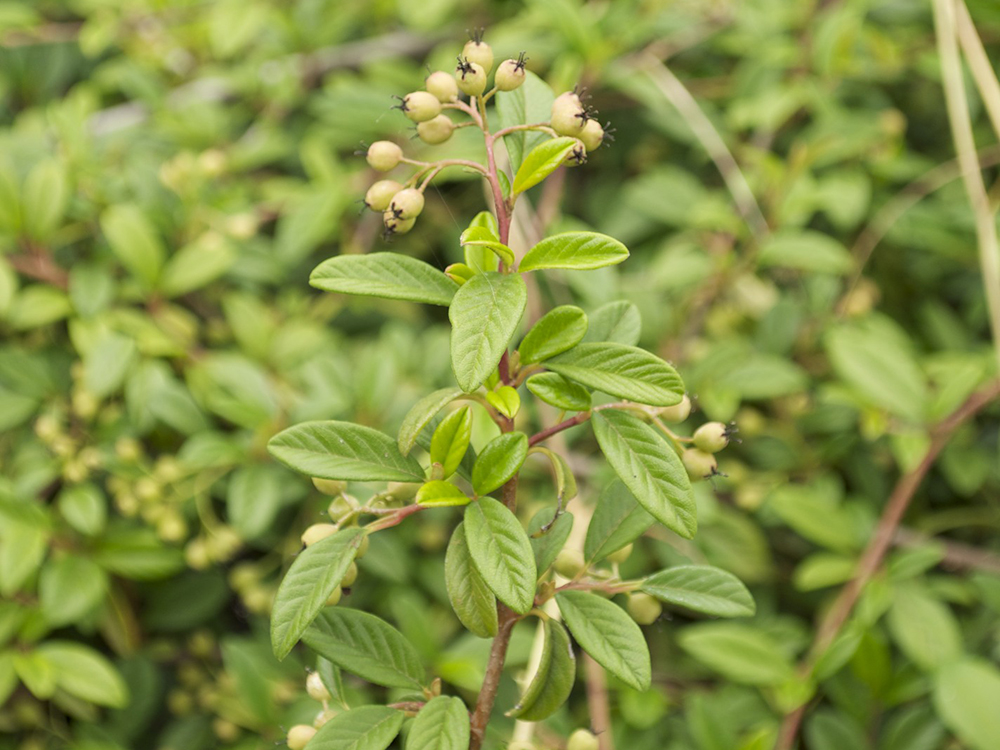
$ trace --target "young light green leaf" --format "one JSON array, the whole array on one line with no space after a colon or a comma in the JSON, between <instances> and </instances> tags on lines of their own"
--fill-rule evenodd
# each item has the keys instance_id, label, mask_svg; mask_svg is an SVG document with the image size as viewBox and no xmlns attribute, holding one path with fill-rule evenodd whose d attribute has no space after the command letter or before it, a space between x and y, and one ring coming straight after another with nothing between
<instances>
[{"instance_id":1,"label":"young light green leaf","mask_svg":"<svg viewBox=\"0 0 1000 750\"><path fill-rule=\"evenodd\" d=\"M459 523L453 533L445 555L445 578L449 599L456 614L463 625L470 631L481 638L490 638L496 636L498 627L496 598L481 576L470 556L463 523Z\"/></svg>"},{"instance_id":2,"label":"young light green leaf","mask_svg":"<svg viewBox=\"0 0 1000 750\"><path fill-rule=\"evenodd\" d=\"M542 373L528 378L525 384L529 391L546 403L557 408L568 411L588 411L591 407L592 401L590 392L584 387L568 380L556 373Z\"/></svg>"},{"instance_id":3,"label":"young light green leaf","mask_svg":"<svg viewBox=\"0 0 1000 750\"><path fill-rule=\"evenodd\" d=\"M545 269L591 270L621 263L629 257L629 252L625 245L609 236L592 232L569 232L554 235L544 239L530 249L520 263L518 269L522 272Z\"/></svg>"},{"instance_id":4,"label":"young light green leaf","mask_svg":"<svg viewBox=\"0 0 1000 750\"><path fill-rule=\"evenodd\" d=\"M432 699L421 708L408 733L404 750L468 750L470 739L470 721L468 709L460 698L440 695Z\"/></svg>"},{"instance_id":5,"label":"young light green leaf","mask_svg":"<svg viewBox=\"0 0 1000 750\"><path fill-rule=\"evenodd\" d=\"M499 258L489 249L481 245L465 245L464 250L465 264L476 273L480 273L489 271L494 272L499 268ZM499 243L499 230L497 220L490 211L483 211L476 215L466 231L474 229L482 229L487 230L487 236Z\"/></svg>"},{"instance_id":6,"label":"young light green leaf","mask_svg":"<svg viewBox=\"0 0 1000 750\"><path fill-rule=\"evenodd\" d=\"M510 386L502 386L494 391L487 391L485 400L501 414L511 419L515 417L520 408L520 397L516 390Z\"/></svg>"},{"instance_id":7,"label":"young light green leaf","mask_svg":"<svg viewBox=\"0 0 1000 750\"><path fill-rule=\"evenodd\" d=\"M480 496L489 494L499 488L519 471L525 460L528 448L528 437L522 432L512 432L500 435L485 446L477 458L473 468L472 483L476 494Z\"/></svg>"},{"instance_id":8,"label":"young light green leaf","mask_svg":"<svg viewBox=\"0 0 1000 750\"><path fill-rule=\"evenodd\" d=\"M500 120L501 127L544 122L549 119L554 95L549 85L531 71L525 71L526 75L524 82L519 88L509 92L498 92L495 101ZM543 132L518 130L504 137L504 143L507 149L512 167L515 171L520 167L525 152L530 150L549 137Z\"/></svg>"},{"instance_id":9,"label":"young light green leaf","mask_svg":"<svg viewBox=\"0 0 1000 750\"><path fill-rule=\"evenodd\" d=\"M589 562L596 562L631 543L640 536L654 523L654 519L638 502L621 480L616 479L603 490L598 500L588 528L584 546L584 557Z\"/></svg>"},{"instance_id":10,"label":"young light green leaf","mask_svg":"<svg viewBox=\"0 0 1000 750\"><path fill-rule=\"evenodd\" d=\"M566 590L556 594L556 600L565 622L576 641L591 657L607 670L630 686L638 690L648 690L651 680L651 667L649 651L639 626L617 605L591 592L572 590Z\"/></svg>"},{"instance_id":11,"label":"young light green leaf","mask_svg":"<svg viewBox=\"0 0 1000 750\"><path fill-rule=\"evenodd\" d=\"M969 657L944 665L935 678L933 698L936 711L948 727L965 743L976 750L994 750L1000 746L1000 724L997 720L997 708L1000 704L1000 673L994 664Z\"/></svg>"},{"instance_id":12,"label":"young light green leaf","mask_svg":"<svg viewBox=\"0 0 1000 750\"><path fill-rule=\"evenodd\" d=\"M56 687L75 697L98 705L121 709L128 703L129 697L128 687L117 670L103 655L88 647L75 642L54 640L45 642L38 646L37 651L55 670Z\"/></svg>"},{"instance_id":13,"label":"young light green leaf","mask_svg":"<svg viewBox=\"0 0 1000 750\"><path fill-rule=\"evenodd\" d=\"M654 406L671 406L680 403L684 394L684 385L676 370L666 362L643 349L614 343L583 343L556 357L547 361L545 366L551 370L588 387L625 399Z\"/></svg>"},{"instance_id":14,"label":"young light green leaf","mask_svg":"<svg viewBox=\"0 0 1000 750\"><path fill-rule=\"evenodd\" d=\"M631 302L623 300L606 303L590 313L588 317L589 324L587 333L583 340L587 342L613 342L633 346L638 344L641 333L641 316L637 306Z\"/></svg>"},{"instance_id":15,"label":"young light green leaf","mask_svg":"<svg viewBox=\"0 0 1000 750\"><path fill-rule=\"evenodd\" d=\"M505 715L527 721L540 721L550 717L569 697L576 677L576 663L569 636L560 622L547 617L543 622L544 635L542 656L538 668L517 705Z\"/></svg>"},{"instance_id":16,"label":"young light green leaf","mask_svg":"<svg viewBox=\"0 0 1000 750\"><path fill-rule=\"evenodd\" d=\"M520 275L486 272L477 275L460 287L449 309L449 317L452 324L451 348L452 366L459 384L467 393L478 389L495 370L517 328L526 305L526 286Z\"/></svg>"},{"instance_id":17,"label":"young light green leaf","mask_svg":"<svg viewBox=\"0 0 1000 750\"><path fill-rule=\"evenodd\" d=\"M37 651L15 652L13 658L13 667L20 680L33 696L41 700L48 700L54 694L56 687L56 672L54 666L41 653Z\"/></svg>"},{"instance_id":18,"label":"young light green leaf","mask_svg":"<svg viewBox=\"0 0 1000 750\"><path fill-rule=\"evenodd\" d=\"M422 660L412 644L396 629L380 618L362 611L340 607L326 608L305 632L303 640L311 649L341 668L370 682L388 687L419 688L426 677Z\"/></svg>"},{"instance_id":19,"label":"young light green leaf","mask_svg":"<svg viewBox=\"0 0 1000 750\"><path fill-rule=\"evenodd\" d=\"M497 239L496 234L486 227L471 226L460 235L460 245L465 246L476 246L485 248L491 251L505 264L509 266L513 265L515 257L511 248Z\"/></svg>"},{"instance_id":20,"label":"young light green leaf","mask_svg":"<svg viewBox=\"0 0 1000 750\"><path fill-rule=\"evenodd\" d=\"M521 193L536 185L542 181L564 163L566 159L579 143L576 139L567 137L559 137L542 143L530 151L517 171L512 188L515 194Z\"/></svg>"},{"instance_id":21,"label":"young light green leaf","mask_svg":"<svg viewBox=\"0 0 1000 750\"><path fill-rule=\"evenodd\" d=\"M542 361L562 353L577 345L585 336L588 326L587 316L582 309L571 305L563 305L555 308L539 319L522 341L518 349L521 363L528 364Z\"/></svg>"},{"instance_id":22,"label":"young light green leaf","mask_svg":"<svg viewBox=\"0 0 1000 750\"><path fill-rule=\"evenodd\" d=\"M417 460L402 455L395 442L388 436L372 428L340 421L317 421L298 424L274 436L268 443L268 450L276 459L290 468L312 477L337 480L360 481L387 481L418 482L424 480L424 472Z\"/></svg>"},{"instance_id":23,"label":"young light green leaf","mask_svg":"<svg viewBox=\"0 0 1000 750\"><path fill-rule=\"evenodd\" d=\"M469 446L472 426L472 415L469 407L465 406L453 412L443 419L435 430L431 440L430 449L430 462L440 464L443 469L443 476L448 477L456 472Z\"/></svg>"},{"instance_id":24,"label":"young light green leaf","mask_svg":"<svg viewBox=\"0 0 1000 750\"><path fill-rule=\"evenodd\" d=\"M69 555L55 559L51 559L43 566L39 577L38 590L42 613L50 626L57 627L80 620L97 609L105 599L108 585L107 574L99 565L89 558L76 555Z\"/></svg>"},{"instance_id":25,"label":"young light green leaf","mask_svg":"<svg viewBox=\"0 0 1000 750\"><path fill-rule=\"evenodd\" d=\"M850 253L842 244L826 234L814 230L782 229L773 233L762 243L757 256L757 262L764 267L783 267L823 274L847 274L854 264Z\"/></svg>"},{"instance_id":26,"label":"young light green leaf","mask_svg":"<svg viewBox=\"0 0 1000 750\"><path fill-rule=\"evenodd\" d=\"M918 666L928 671L933 671L960 658L963 653L962 633L958 621L948 606L918 586L903 584L892 591L892 605L889 610L887 621L893 639L903 653Z\"/></svg>"},{"instance_id":27,"label":"young light green leaf","mask_svg":"<svg viewBox=\"0 0 1000 750\"><path fill-rule=\"evenodd\" d=\"M795 669L787 655L769 635L748 625L732 623L706 623L689 626L678 634L679 645L697 660L737 683L760 686L770 686L779 685L795 678Z\"/></svg>"},{"instance_id":28,"label":"young light green leaf","mask_svg":"<svg viewBox=\"0 0 1000 750\"><path fill-rule=\"evenodd\" d=\"M594 433L603 453L620 478L636 499L655 519L684 538L692 538L697 528L695 503L689 479L680 459L669 444L651 427L633 415L617 410L603 410L592 417Z\"/></svg>"},{"instance_id":29,"label":"young light green leaf","mask_svg":"<svg viewBox=\"0 0 1000 750\"><path fill-rule=\"evenodd\" d=\"M405 719L405 714L387 706L368 705L360 707L338 714L326 722L308 743L309 750L386 750L396 737Z\"/></svg>"},{"instance_id":30,"label":"young light green leaf","mask_svg":"<svg viewBox=\"0 0 1000 750\"><path fill-rule=\"evenodd\" d=\"M426 483L418 490L415 501L419 505L426 507L445 507L466 505L472 500L457 487L449 482L434 480Z\"/></svg>"},{"instance_id":31,"label":"young light green leaf","mask_svg":"<svg viewBox=\"0 0 1000 750\"><path fill-rule=\"evenodd\" d=\"M273 604L270 629L273 652L278 659L284 659L324 606L343 578L366 534L363 530L354 527L344 529L308 547L297 556L280 584Z\"/></svg>"},{"instance_id":32,"label":"young light green leaf","mask_svg":"<svg viewBox=\"0 0 1000 750\"><path fill-rule=\"evenodd\" d=\"M151 222L139 207L131 204L120 204L109 207L102 215L100 221L101 228L114 254L125 267L147 287L153 287L160 273L166 254L163 244Z\"/></svg>"},{"instance_id":33,"label":"young light green leaf","mask_svg":"<svg viewBox=\"0 0 1000 750\"><path fill-rule=\"evenodd\" d=\"M238 252L231 242L213 233L208 234L181 248L172 255L164 268L160 282L160 288L167 297L176 297L203 287L216 280L228 271L238 259Z\"/></svg>"},{"instance_id":34,"label":"young light green leaf","mask_svg":"<svg viewBox=\"0 0 1000 750\"><path fill-rule=\"evenodd\" d=\"M533 605L537 577L532 548L527 536L516 516L501 503L491 498L484 497L466 508L464 526L470 556L486 584L498 598L518 613L526 613Z\"/></svg>"},{"instance_id":35,"label":"young light green leaf","mask_svg":"<svg viewBox=\"0 0 1000 750\"><path fill-rule=\"evenodd\" d=\"M29 236L37 240L46 240L62 221L70 193L69 183L63 162L55 158L49 158L38 161L27 175L22 193L22 212L24 228Z\"/></svg>"},{"instance_id":36,"label":"young light green leaf","mask_svg":"<svg viewBox=\"0 0 1000 750\"><path fill-rule=\"evenodd\" d=\"M474 268L464 263L456 263L448 265L443 272L459 286L464 284L474 276L477 272Z\"/></svg>"},{"instance_id":37,"label":"young light green leaf","mask_svg":"<svg viewBox=\"0 0 1000 750\"><path fill-rule=\"evenodd\" d=\"M537 571L541 573L548 569L553 563L568 539L572 530L574 519L572 514L564 511L553 521L557 511L557 507L547 507L537 512L532 518L528 526L529 539L534 553Z\"/></svg>"},{"instance_id":38,"label":"young light green leaf","mask_svg":"<svg viewBox=\"0 0 1000 750\"><path fill-rule=\"evenodd\" d=\"M325 291L393 299L445 306L450 304L458 287L456 283L442 272L423 261L393 252L377 252L363 255L342 255L328 259L315 268L310 277L310 285Z\"/></svg>"},{"instance_id":39,"label":"young light green leaf","mask_svg":"<svg viewBox=\"0 0 1000 750\"><path fill-rule=\"evenodd\" d=\"M443 388L429 394L418 401L405 416L399 431L397 444L400 452L403 456L407 456L412 449L424 428L431 422L441 409L456 398L462 395L463 391L457 388Z\"/></svg>"},{"instance_id":40,"label":"young light green leaf","mask_svg":"<svg viewBox=\"0 0 1000 750\"><path fill-rule=\"evenodd\" d=\"M666 603L681 606L689 610L720 617L749 617L755 613L756 607L753 598L742 582L731 573L711 566L687 565L663 570L643 580L640 590Z\"/></svg>"},{"instance_id":41,"label":"young light green leaf","mask_svg":"<svg viewBox=\"0 0 1000 750\"><path fill-rule=\"evenodd\" d=\"M534 446L528 452L544 455L548 459L553 471L553 480L555 485L558 505L563 508L566 503L576 497L578 492L576 480L571 468L565 459L560 455L549 449L542 446Z\"/></svg>"}]
</instances>

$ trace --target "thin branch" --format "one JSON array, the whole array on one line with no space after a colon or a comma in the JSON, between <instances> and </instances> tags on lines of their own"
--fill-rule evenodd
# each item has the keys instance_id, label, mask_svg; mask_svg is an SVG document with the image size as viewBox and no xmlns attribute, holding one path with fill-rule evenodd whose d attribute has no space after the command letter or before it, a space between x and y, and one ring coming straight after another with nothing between
<instances>
[{"instance_id":1,"label":"thin branch","mask_svg":"<svg viewBox=\"0 0 1000 750\"><path fill-rule=\"evenodd\" d=\"M8 256L7 261L13 268L24 275L57 287L64 290L68 290L69 282L68 273L56 263L48 253L34 252Z\"/></svg>"},{"instance_id":2,"label":"thin branch","mask_svg":"<svg viewBox=\"0 0 1000 750\"><path fill-rule=\"evenodd\" d=\"M955 0L955 5L958 37L961 47L982 99L996 135L1000 139L1000 84L994 71L964 0Z\"/></svg>"},{"instance_id":3,"label":"thin branch","mask_svg":"<svg viewBox=\"0 0 1000 750\"><path fill-rule=\"evenodd\" d=\"M480 750L495 701L513 628L519 618L515 613L504 605L498 603L498 631L493 641L484 679L471 720L471 731L470 750Z\"/></svg>"},{"instance_id":4,"label":"thin branch","mask_svg":"<svg viewBox=\"0 0 1000 750\"><path fill-rule=\"evenodd\" d=\"M911 548L931 545L940 548L942 554L941 567L956 570L979 570L994 574L1000 575L1000 555L968 545L926 535L908 528L899 528L892 539L895 546Z\"/></svg>"},{"instance_id":5,"label":"thin branch","mask_svg":"<svg viewBox=\"0 0 1000 750\"><path fill-rule=\"evenodd\" d=\"M859 561L854 575L840 592L818 629L812 646L802 666L804 672L808 674L819 659L835 640L846 622L865 587L879 569L886 554L892 545L903 517L920 485L941 452L957 429L1000 396L1000 379L970 396L965 403L931 430L931 441L923 458L917 466L899 479L884 509L874 532ZM775 750L789 750L793 748L800 724L806 709L804 705L784 717Z\"/></svg>"},{"instance_id":6,"label":"thin branch","mask_svg":"<svg viewBox=\"0 0 1000 750\"><path fill-rule=\"evenodd\" d=\"M591 728L597 737L600 750L614 750L614 743L611 728L611 715L605 673L603 668L587 654L583 653L583 658L585 673L587 702L591 721Z\"/></svg>"}]
</instances>

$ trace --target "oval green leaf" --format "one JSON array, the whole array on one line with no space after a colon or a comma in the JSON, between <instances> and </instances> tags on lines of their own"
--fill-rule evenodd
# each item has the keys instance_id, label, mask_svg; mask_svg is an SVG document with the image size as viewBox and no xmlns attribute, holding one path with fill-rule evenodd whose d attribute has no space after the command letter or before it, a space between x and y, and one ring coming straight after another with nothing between
<instances>
[{"instance_id":1,"label":"oval green leaf","mask_svg":"<svg viewBox=\"0 0 1000 750\"><path fill-rule=\"evenodd\" d=\"M750 617L756 612L755 603L750 593L742 582L729 572L710 566L686 565L663 570L643 580L640 590L666 603L681 606L689 610L720 617Z\"/></svg>"},{"instance_id":2,"label":"oval green leaf","mask_svg":"<svg viewBox=\"0 0 1000 750\"><path fill-rule=\"evenodd\" d=\"M547 368L583 385L618 397L653 406L671 406L680 403L684 394L684 384L676 370L665 361L640 348L608 342L598 343L583 343L546 362Z\"/></svg>"},{"instance_id":3,"label":"oval green leaf","mask_svg":"<svg viewBox=\"0 0 1000 750\"><path fill-rule=\"evenodd\" d=\"M516 195L538 184L564 163L567 157L579 143L576 139L567 137L559 137L542 143L530 151L517 171L512 188Z\"/></svg>"},{"instance_id":4,"label":"oval green leaf","mask_svg":"<svg viewBox=\"0 0 1000 750\"><path fill-rule=\"evenodd\" d=\"M616 479L603 490L598 500L586 534L584 549L585 559L589 562L596 562L631 543L638 538L654 523L654 519L638 502L622 481Z\"/></svg>"},{"instance_id":5,"label":"oval green leaf","mask_svg":"<svg viewBox=\"0 0 1000 750\"><path fill-rule=\"evenodd\" d=\"M455 473L460 465L468 448L471 436L472 422L472 416L470 408L466 406L455 411L444 418L435 430L431 440L430 449L430 462L440 464L443 469L443 476L448 477Z\"/></svg>"},{"instance_id":6,"label":"oval green leaf","mask_svg":"<svg viewBox=\"0 0 1000 750\"><path fill-rule=\"evenodd\" d=\"M500 435L487 444L477 458L473 468L472 484L477 496L486 495L498 489L519 471L525 460L528 448L528 437L522 432L513 432Z\"/></svg>"},{"instance_id":7,"label":"oval green leaf","mask_svg":"<svg viewBox=\"0 0 1000 750\"><path fill-rule=\"evenodd\" d=\"M527 613L533 605L537 576L532 548L527 536L516 516L501 503L491 498L485 497L467 507L464 523L470 556L486 584L498 598L518 613Z\"/></svg>"},{"instance_id":8,"label":"oval green leaf","mask_svg":"<svg viewBox=\"0 0 1000 750\"><path fill-rule=\"evenodd\" d=\"M563 305L555 308L538 320L522 341L518 349L519 356L522 364L528 364L542 361L562 353L577 345L585 336L588 326L587 316L582 309L571 305Z\"/></svg>"},{"instance_id":9,"label":"oval green leaf","mask_svg":"<svg viewBox=\"0 0 1000 750\"><path fill-rule=\"evenodd\" d=\"M530 249L520 263L518 269L522 272L545 269L591 270L621 263L629 257L629 251L623 243L609 236L592 232L568 232L554 235L544 239Z\"/></svg>"},{"instance_id":10,"label":"oval green leaf","mask_svg":"<svg viewBox=\"0 0 1000 750\"><path fill-rule=\"evenodd\" d=\"M576 671L576 663L569 636L564 627L557 621L547 617L543 625L544 632L543 651L538 668L517 705L506 715L526 721L540 721L549 717L568 699L575 681Z\"/></svg>"},{"instance_id":11,"label":"oval green leaf","mask_svg":"<svg viewBox=\"0 0 1000 750\"><path fill-rule=\"evenodd\" d=\"M434 480L426 483L418 490L415 501L419 505L426 507L443 507L460 506L468 504L472 500L457 487L449 482Z\"/></svg>"},{"instance_id":12,"label":"oval green leaf","mask_svg":"<svg viewBox=\"0 0 1000 750\"><path fill-rule=\"evenodd\" d=\"M405 750L468 750L470 739L470 721L468 709L460 698L441 695L434 698L425 704L419 712L410 729L406 739Z\"/></svg>"},{"instance_id":13,"label":"oval green leaf","mask_svg":"<svg viewBox=\"0 0 1000 750\"><path fill-rule=\"evenodd\" d=\"M470 631L481 638L492 638L497 634L498 624L496 598L483 579L471 558L465 533L464 524L460 523L453 532L445 557L445 579L449 599L460 622Z\"/></svg>"},{"instance_id":14,"label":"oval green leaf","mask_svg":"<svg viewBox=\"0 0 1000 750\"><path fill-rule=\"evenodd\" d=\"M75 697L98 705L121 709L128 703L129 697L128 687L119 673L107 658L93 649L78 643L66 641L48 641L39 645L36 652L52 666L55 672L56 687Z\"/></svg>"},{"instance_id":15,"label":"oval green leaf","mask_svg":"<svg viewBox=\"0 0 1000 750\"><path fill-rule=\"evenodd\" d=\"M422 398L413 406L404 418L398 434L397 444L400 452L403 456L407 456L417 442L418 437L423 430L446 405L463 394L463 390L456 388L444 388L433 392Z\"/></svg>"},{"instance_id":16,"label":"oval green leaf","mask_svg":"<svg viewBox=\"0 0 1000 750\"><path fill-rule=\"evenodd\" d=\"M313 287L330 292L386 298L445 306L450 304L459 286L441 271L422 261L393 252L378 252L361 255L353 254L334 257L323 262L313 270L309 282Z\"/></svg>"},{"instance_id":17,"label":"oval green leaf","mask_svg":"<svg viewBox=\"0 0 1000 750\"><path fill-rule=\"evenodd\" d=\"M529 391L547 404L566 411L586 411L590 409L592 404L591 394L586 388L579 384L568 380L556 373L542 373L528 378L525 384Z\"/></svg>"},{"instance_id":18,"label":"oval green leaf","mask_svg":"<svg viewBox=\"0 0 1000 750\"><path fill-rule=\"evenodd\" d=\"M948 727L964 742L976 750L994 750L1000 746L1000 724L997 720L997 708L1000 704L1000 674L995 665L977 659L965 658L954 663L945 665L935 677L933 698L936 711Z\"/></svg>"},{"instance_id":19,"label":"oval green leaf","mask_svg":"<svg viewBox=\"0 0 1000 750\"><path fill-rule=\"evenodd\" d=\"M511 248L499 241L493 231L485 227L471 226L460 235L460 244L464 246L476 246L485 248L491 251L504 263L509 266L514 264L515 257Z\"/></svg>"},{"instance_id":20,"label":"oval green leaf","mask_svg":"<svg viewBox=\"0 0 1000 750\"><path fill-rule=\"evenodd\" d=\"M337 715L325 723L308 743L309 750L385 750L395 739L405 719L405 714L386 706L362 706Z\"/></svg>"}]
</instances>

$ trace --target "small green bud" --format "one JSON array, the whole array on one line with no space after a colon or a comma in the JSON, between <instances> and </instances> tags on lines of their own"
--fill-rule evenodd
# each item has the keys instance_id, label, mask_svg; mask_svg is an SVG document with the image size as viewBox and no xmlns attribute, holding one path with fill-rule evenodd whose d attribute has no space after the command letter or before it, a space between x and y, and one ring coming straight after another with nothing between
<instances>
[{"instance_id":1,"label":"small green bud","mask_svg":"<svg viewBox=\"0 0 1000 750\"><path fill-rule=\"evenodd\" d=\"M415 218L404 219L399 217L390 209L383 213L383 224L388 235L399 235L408 233L415 224Z\"/></svg>"},{"instance_id":2,"label":"small green bud","mask_svg":"<svg viewBox=\"0 0 1000 750\"><path fill-rule=\"evenodd\" d=\"M578 729L571 734L567 742L566 750L598 750L599 744L597 737L591 732L585 729Z\"/></svg>"},{"instance_id":3,"label":"small green bud","mask_svg":"<svg viewBox=\"0 0 1000 750\"><path fill-rule=\"evenodd\" d=\"M356 563L352 561L340 583L341 587L348 588L354 584L358 576L358 567Z\"/></svg>"},{"instance_id":4,"label":"small green bud","mask_svg":"<svg viewBox=\"0 0 1000 750\"><path fill-rule=\"evenodd\" d=\"M690 414L692 405L689 397L685 394L680 403L673 406L661 408L657 413L663 421L670 423L679 423L685 421Z\"/></svg>"},{"instance_id":5,"label":"small green bud","mask_svg":"<svg viewBox=\"0 0 1000 750\"><path fill-rule=\"evenodd\" d=\"M588 152L593 151L600 147L604 139L605 133L604 129L596 119L588 118L585 123L583 128L579 135L580 140L583 142Z\"/></svg>"},{"instance_id":6,"label":"small green bud","mask_svg":"<svg viewBox=\"0 0 1000 750\"><path fill-rule=\"evenodd\" d=\"M334 524L324 523L310 525L302 534L301 539L302 543L307 547L328 537L335 533L338 529Z\"/></svg>"},{"instance_id":7,"label":"small green bud","mask_svg":"<svg viewBox=\"0 0 1000 750\"><path fill-rule=\"evenodd\" d=\"M395 143L388 141L378 141L369 146L366 156L367 161L370 166L378 171L384 172L391 170L397 166L403 157L402 149Z\"/></svg>"},{"instance_id":8,"label":"small green bud","mask_svg":"<svg viewBox=\"0 0 1000 750\"><path fill-rule=\"evenodd\" d=\"M404 188L401 184L393 180L381 180L373 184L366 193L364 201L366 206L370 209L377 212L384 212L388 207L394 195ZM313 478L313 484L325 494L340 494L338 493L331 493L321 489L317 482L327 482L331 484L342 484L346 487L346 483Z\"/></svg>"},{"instance_id":9,"label":"small green bud","mask_svg":"<svg viewBox=\"0 0 1000 750\"><path fill-rule=\"evenodd\" d=\"M494 57L492 48L477 36L465 44L461 56L470 62L480 66L486 74L493 68Z\"/></svg>"},{"instance_id":10,"label":"small green bud","mask_svg":"<svg viewBox=\"0 0 1000 750\"><path fill-rule=\"evenodd\" d=\"M328 507L328 514L331 520L337 522L359 507L359 502L352 496L343 494L334 498L330 503Z\"/></svg>"},{"instance_id":11,"label":"small green bud","mask_svg":"<svg viewBox=\"0 0 1000 750\"><path fill-rule=\"evenodd\" d=\"M503 91L513 91L520 87L524 82L526 78L525 65L526 58L523 52L518 59L508 59L500 64L495 75L494 82L498 90Z\"/></svg>"},{"instance_id":12,"label":"small green bud","mask_svg":"<svg viewBox=\"0 0 1000 750\"><path fill-rule=\"evenodd\" d=\"M555 99L551 109L551 126L561 135L575 137L579 137L583 130L588 118L578 95L573 92L566 92Z\"/></svg>"},{"instance_id":13,"label":"small green bud","mask_svg":"<svg viewBox=\"0 0 1000 750\"><path fill-rule=\"evenodd\" d=\"M310 672L307 678L306 685L307 694L314 700L322 702L330 700L331 695L318 672Z\"/></svg>"},{"instance_id":14,"label":"small green bud","mask_svg":"<svg viewBox=\"0 0 1000 750\"><path fill-rule=\"evenodd\" d=\"M662 604L655 598L647 594L639 592L631 594L628 599L627 605L627 609L634 621L641 625L649 625L656 621L662 613Z\"/></svg>"},{"instance_id":15,"label":"small green bud","mask_svg":"<svg viewBox=\"0 0 1000 750\"><path fill-rule=\"evenodd\" d=\"M720 422L710 422L703 425L696 430L693 436L694 445L701 450L710 453L715 453L720 451L728 445L731 432L727 426Z\"/></svg>"},{"instance_id":16,"label":"small green bud","mask_svg":"<svg viewBox=\"0 0 1000 750\"><path fill-rule=\"evenodd\" d=\"M407 94L401 101L400 108L411 121L421 123L438 116L441 112L441 103L435 95L425 91L418 91Z\"/></svg>"},{"instance_id":17,"label":"small green bud","mask_svg":"<svg viewBox=\"0 0 1000 750\"><path fill-rule=\"evenodd\" d=\"M437 71L430 74L425 81L425 86L428 92L435 96L442 103L454 102L458 96L458 87L454 77L445 71Z\"/></svg>"},{"instance_id":18,"label":"small green bud","mask_svg":"<svg viewBox=\"0 0 1000 750\"><path fill-rule=\"evenodd\" d=\"M459 58L459 63L455 72L455 76L458 88L464 93L469 96L479 96L485 91L487 80L486 72L482 66L466 59Z\"/></svg>"},{"instance_id":19,"label":"small green bud","mask_svg":"<svg viewBox=\"0 0 1000 750\"><path fill-rule=\"evenodd\" d=\"M398 219L412 219L417 217L422 211L424 207L424 196L422 192L415 188L407 188L397 193L393 198L389 206L388 212L390 212Z\"/></svg>"},{"instance_id":20,"label":"small green bud","mask_svg":"<svg viewBox=\"0 0 1000 750\"><path fill-rule=\"evenodd\" d=\"M696 448L684 450L682 457L682 461L691 480L695 481L712 476L717 472L717 461L713 455Z\"/></svg>"},{"instance_id":21,"label":"small green bud","mask_svg":"<svg viewBox=\"0 0 1000 750\"><path fill-rule=\"evenodd\" d=\"M631 556L633 549L633 545L631 543L608 555L606 559L611 562L617 564L622 564Z\"/></svg>"},{"instance_id":22,"label":"small green bud","mask_svg":"<svg viewBox=\"0 0 1000 750\"><path fill-rule=\"evenodd\" d=\"M288 732L286 740L289 750L304 750L309 742L317 734L317 729L312 726L301 724L292 726Z\"/></svg>"},{"instance_id":23,"label":"small green bud","mask_svg":"<svg viewBox=\"0 0 1000 750\"><path fill-rule=\"evenodd\" d=\"M451 138L455 128L454 124L450 118L443 113L427 121L417 124L417 133L421 140L430 145L437 145L445 142Z\"/></svg>"},{"instance_id":24,"label":"small green bud","mask_svg":"<svg viewBox=\"0 0 1000 750\"><path fill-rule=\"evenodd\" d=\"M559 553L555 561L553 566L557 573L566 578L573 579L585 569L586 565L584 557L582 552L576 549L564 548Z\"/></svg>"}]
</instances>

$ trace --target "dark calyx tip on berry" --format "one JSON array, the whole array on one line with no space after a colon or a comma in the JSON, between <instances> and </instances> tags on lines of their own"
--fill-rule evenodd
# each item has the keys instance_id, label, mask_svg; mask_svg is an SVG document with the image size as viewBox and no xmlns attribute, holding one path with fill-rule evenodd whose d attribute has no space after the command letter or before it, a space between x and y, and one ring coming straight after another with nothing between
<instances>
[{"instance_id":1,"label":"dark calyx tip on berry","mask_svg":"<svg viewBox=\"0 0 1000 750\"><path fill-rule=\"evenodd\" d=\"M461 57L463 56L459 56L456 58L458 62L457 70L464 76L469 73L473 73L474 69L471 62L466 58Z\"/></svg>"},{"instance_id":2,"label":"dark calyx tip on berry","mask_svg":"<svg viewBox=\"0 0 1000 750\"><path fill-rule=\"evenodd\" d=\"M527 56L525 51L520 52L515 64L515 70L520 71L524 71L526 63L530 58Z\"/></svg>"},{"instance_id":3,"label":"dark calyx tip on berry","mask_svg":"<svg viewBox=\"0 0 1000 750\"><path fill-rule=\"evenodd\" d=\"M734 437L739 431L739 429L735 422L731 422L725 429L723 432L724 437L731 442L742 443L742 438Z\"/></svg>"},{"instance_id":4,"label":"dark calyx tip on berry","mask_svg":"<svg viewBox=\"0 0 1000 750\"><path fill-rule=\"evenodd\" d=\"M481 44L483 40L485 32L485 27L481 27L471 30L467 29L466 32L469 36L470 40L476 44Z\"/></svg>"}]
</instances>

